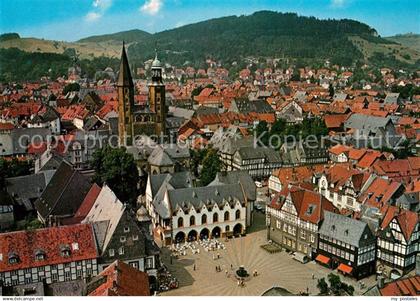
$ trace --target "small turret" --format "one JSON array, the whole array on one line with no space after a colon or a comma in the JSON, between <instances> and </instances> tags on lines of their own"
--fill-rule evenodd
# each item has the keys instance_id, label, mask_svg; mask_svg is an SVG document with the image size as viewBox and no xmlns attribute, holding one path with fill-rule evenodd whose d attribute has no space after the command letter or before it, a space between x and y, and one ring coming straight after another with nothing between
<instances>
[{"instance_id":1,"label":"small turret","mask_svg":"<svg viewBox=\"0 0 420 301\"><path fill-rule=\"evenodd\" d=\"M155 52L155 57L152 63L151 72L152 70L152 83L155 84L161 84L163 83L162 76L162 67L161 63L158 58L157 51L156 49Z\"/></svg>"}]
</instances>

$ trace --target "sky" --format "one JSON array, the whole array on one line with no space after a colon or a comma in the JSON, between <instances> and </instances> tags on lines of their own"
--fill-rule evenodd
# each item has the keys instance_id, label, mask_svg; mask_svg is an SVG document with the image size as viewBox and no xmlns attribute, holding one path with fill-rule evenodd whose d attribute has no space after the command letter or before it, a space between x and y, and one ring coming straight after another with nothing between
<instances>
[{"instance_id":1,"label":"sky","mask_svg":"<svg viewBox=\"0 0 420 301\"><path fill-rule=\"evenodd\" d=\"M377 30L382 37L406 32L420 33L420 0L8 0L0 0L0 33L17 32L23 37L34 37L48 39L68 41L74 41L87 36L110 33L133 29L140 29L152 33L208 19L232 15L247 15L260 10L270 10L282 12L294 12L304 16L313 16L323 19L331 18L338 19L348 18L353 19L366 23Z\"/></svg>"}]
</instances>

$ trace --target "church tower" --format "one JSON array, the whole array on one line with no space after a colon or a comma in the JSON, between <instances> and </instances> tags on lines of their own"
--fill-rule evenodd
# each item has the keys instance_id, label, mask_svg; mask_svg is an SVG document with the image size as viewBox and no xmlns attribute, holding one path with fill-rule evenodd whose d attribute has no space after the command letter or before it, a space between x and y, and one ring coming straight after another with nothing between
<instances>
[{"instance_id":1,"label":"church tower","mask_svg":"<svg viewBox=\"0 0 420 301\"><path fill-rule=\"evenodd\" d=\"M157 57L157 51L155 57L152 63L151 71L152 75L152 80L149 86L149 105L150 111L155 114L155 126L157 135L166 134L166 127L165 123L166 117L165 91L165 85L163 84L162 73L162 66L160 62Z\"/></svg>"},{"instance_id":2,"label":"church tower","mask_svg":"<svg viewBox=\"0 0 420 301\"><path fill-rule=\"evenodd\" d=\"M134 95L134 86L130 71L129 65L126 53L124 43L123 45L120 66L118 78L117 82L118 96L118 119L119 141L119 146L132 146L134 137L133 124Z\"/></svg>"}]
</instances>

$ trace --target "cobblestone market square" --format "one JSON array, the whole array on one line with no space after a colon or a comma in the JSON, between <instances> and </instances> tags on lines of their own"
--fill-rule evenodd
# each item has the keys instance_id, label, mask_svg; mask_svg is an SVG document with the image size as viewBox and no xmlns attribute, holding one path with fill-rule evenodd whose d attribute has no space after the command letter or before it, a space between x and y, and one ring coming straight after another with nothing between
<instances>
[{"instance_id":1,"label":"cobblestone market square","mask_svg":"<svg viewBox=\"0 0 420 301\"><path fill-rule=\"evenodd\" d=\"M172 258L172 265L170 261L170 252L168 248L162 248L162 260L171 272L179 281L179 288L161 293L162 296L190 295L196 296L201 295L259 296L273 287L283 288L284 292L295 295L308 290L310 295L316 295L320 292L317 287L317 280L323 277L327 277L329 273L336 272L321 266L314 261L304 264L294 260L291 255L284 251L276 253L269 253L259 246L267 244L264 217L260 212L255 214L255 223L246 236L238 238L233 238L226 241L222 238L218 240L225 245L225 249L206 252L203 248L199 246L200 252L195 254L188 250L186 256L181 256L177 259ZM245 286L240 287L234 273L242 264L250 275L244 282ZM358 283L353 279L339 275L342 281L354 286L356 295L360 295L362 292ZM371 276L362 280L367 288L375 283L375 277ZM221 266L221 272L216 272L216 266ZM254 269L258 272L258 276L253 276ZM212 258L217 257L217 253L221 254L219 259Z\"/></svg>"}]
</instances>

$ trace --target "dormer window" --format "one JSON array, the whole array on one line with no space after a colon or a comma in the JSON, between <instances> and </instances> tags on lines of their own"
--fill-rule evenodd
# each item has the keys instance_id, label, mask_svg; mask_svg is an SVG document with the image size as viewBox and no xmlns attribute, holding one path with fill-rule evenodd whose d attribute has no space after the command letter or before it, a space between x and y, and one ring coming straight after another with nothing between
<instances>
[{"instance_id":1,"label":"dormer window","mask_svg":"<svg viewBox=\"0 0 420 301\"><path fill-rule=\"evenodd\" d=\"M126 241L126 237L125 236L121 236L120 238L120 242L125 242Z\"/></svg>"},{"instance_id":2,"label":"dormer window","mask_svg":"<svg viewBox=\"0 0 420 301\"><path fill-rule=\"evenodd\" d=\"M38 260L45 260L45 258L46 256L44 251L40 250L39 250L35 252L35 259Z\"/></svg>"},{"instance_id":3,"label":"dormer window","mask_svg":"<svg viewBox=\"0 0 420 301\"><path fill-rule=\"evenodd\" d=\"M130 232L130 228L128 227L124 227L124 233L126 233Z\"/></svg>"},{"instance_id":4,"label":"dormer window","mask_svg":"<svg viewBox=\"0 0 420 301\"><path fill-rule=\"evenodd\" d=\"M71 253L69 246L65 246L61 247L61 256L64 257L68 257L72 254Z\"/></svg>"},{"instance_id":5,"label":"dormer window","mask_svg":"<svg viewBox=\"0 0 420 301\"><path fill-rule=\"evenodd\" d=\"M12 264L17 264L19 262L19 258L17 254L16 253L12 253L10 254L9 255L9 263Z\"/></svg>"}]
</instances>

